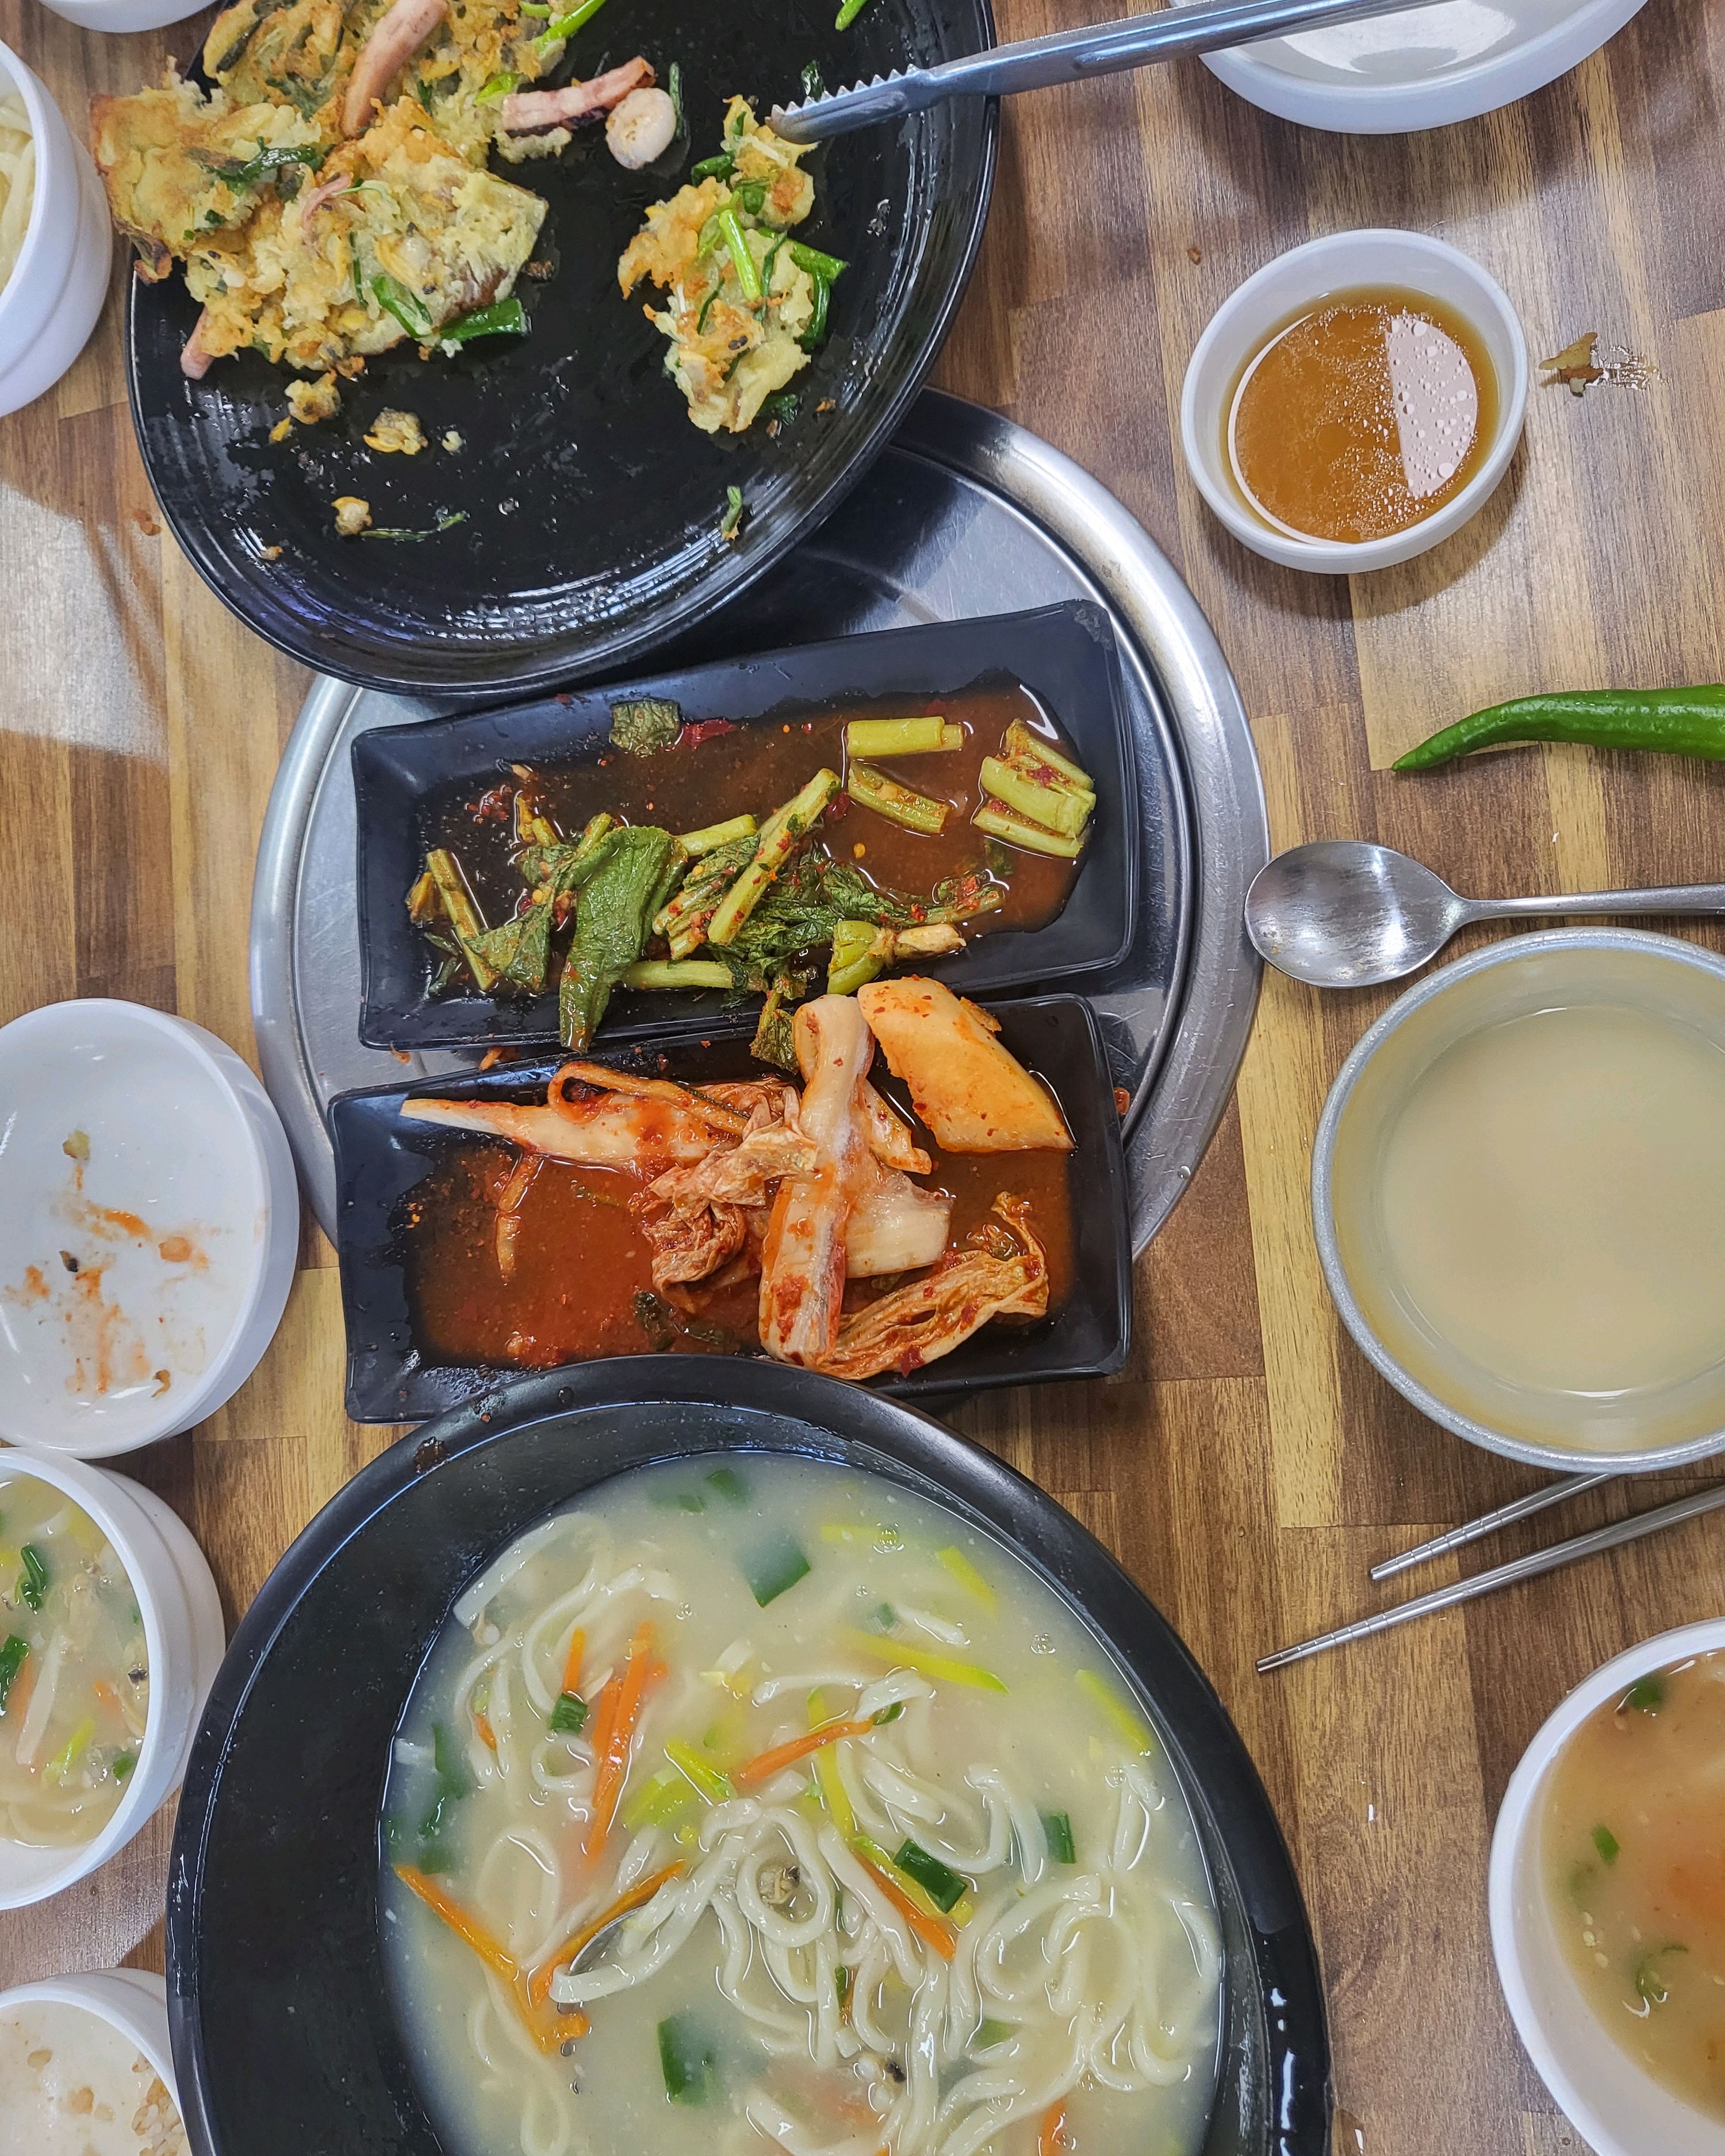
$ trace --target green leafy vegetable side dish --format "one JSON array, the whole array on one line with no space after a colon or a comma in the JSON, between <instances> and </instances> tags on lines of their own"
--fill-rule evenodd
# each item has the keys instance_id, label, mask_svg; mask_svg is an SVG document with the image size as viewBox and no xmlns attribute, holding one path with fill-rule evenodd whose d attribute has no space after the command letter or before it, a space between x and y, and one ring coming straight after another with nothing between
<instances>
[{"instance_id":1,"label":"green leafy vegetable side dish","mask_svg":"<svg viewBox=\"0 0 1725 2156\"><path fill-rule=\"evenodd\" d=\"M656 754L675 745L684 724L680 706L673 700L649 697L620 700L611 706L610 741L614 747L636 757Z\"/></svg>"},{"instance_id":2,"label":"green leafy vegetable side dish","mask_svg":"<svg viewBox=\"0 0 1725 2156\"><path fill-rule=\"evenodd\" d=\"M578 911L575 932L561 978L559 993L559 1035L566 1047L585 1050L603 1015L614 988L644 949L653 917L663 899L667 874L680 864L675 840L668 832L649 826L630 826L608 834L606 855L590 877Z\"/></svg>"}]
</instances>

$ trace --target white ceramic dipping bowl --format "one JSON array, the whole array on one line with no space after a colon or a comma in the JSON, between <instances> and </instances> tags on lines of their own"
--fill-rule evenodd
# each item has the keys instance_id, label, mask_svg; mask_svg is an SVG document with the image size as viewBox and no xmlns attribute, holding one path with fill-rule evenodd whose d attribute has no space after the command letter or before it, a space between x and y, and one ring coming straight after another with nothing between
<instances>
[{"instance_id":1,"label":"white ceramic dipping bowl","mask_svg":"<svg viewBox=\"0 0 1725 2156\"><path fill-rule=\"evenodd\" d=\"M199 4L187 5L187 0L42 0L42 4L61 17L86 28L105 32L131 32L151 29L185 20L203 12Z\"/></svg>"},{"instance_id":2,"label":"white ceramic dipping bowl","mask_svg":"<svg viewBox=\"0 0 1725 2156\"><path fill-rule=\"evenodd\" d=\"M298 1194L290 1149L275 1110L250 1069L217 1037L183 1020L126 1002L84 999L44 1006L0 1029L0 1436L23 1445L100 1458L189 1429L228 1399L255 1367L279 1324L298 1257ZM64 1148L87 1138L88 1160L80 1166Z\"/></svg>"},{"instance_id":3,"label":"white ceramic dipping bowl","mask_svg":"<svg viewBox=\"0 0 1725 2156\"><path fill-rule=\"evenodd\" d=\"M72 1460L0 1449L0 1510L8 1485L23 1477L45 1482L69 1497L105 1533L124 1566L141 1614L150 1670L150 1702L138 1758L116 1810L105 1827L87 1843L68 1848L33 1848L0 1838L0 1910L44 1900L94 1871L126 1844L181 1785L203 1705L224 1651L225 1635L218 1591L208 1563L182 1521L152 1491L105 1470Z\"/></svg>"},{"instance_id":4,"label":"white ceramic dipping bowl","mask_svg":"<svg viewBox=\"0 0 1725 2156\"><path fill-rule=\"evenodd\" d=\"M1624 1652L1589 1677L1563 1700L1538 1732L1512 1777L1498 1814L1490 1862L1490 1921L1494 1955L1505 1997L1522 2041L1552 2097L1599 2156L1725 2156L1725 2123L1708 2118L1663 2089L1604 2029L1570 1971L1551 1918L1541 1875L1539 1842L1546 1783L1553 1763L1579 1726L1597 1708L1621 1695L1640 1676L1725 1646L1725 1620L1714 1620L1668 1632Z\"/></svg>"},{"instance_id":5,"label":"white ceramic dipping bowl","mask_svg":"<svg viewBox=\"0 0 1725 2156\"><path fill-rule=\"evenodd\" d=\"M1481 267L1448 244L1420 234L1388 228L1352 231L1310 242L1279 256L1240 285L1214 316L1198 341L1184 377L1180 416L1182 448L1194 481L1219 521L1250 549L1282 565L1322 573L1361 573L1404 562L1440 543L1476 513L1502 480L1520 439L1530 370L1525 336L1507 295ZM1475 476L1444 507L1402 531L1366 542L1343 542L1297 537L1275 529L1250 508L1230 470L1224 439L1229 407L1241 372L1274 331L1331 295L1367 286L1399 287L1445 304L1473 326L1482 341L1497 377L1497 429Z\"/></svg>"},{"instance_id":6,"label":"white ceramic dipping bowl","mask_svg":"<svg viewBox=\"0 0 1725 2156\"><path fill-rule=\"evenodd\" d=\"M1542 1009L1593 1003L1636 1008L1696 1030L1725 1050L1725 958L1681 939L1600 927L1517 936L1491 944L1430 974L1397 1000L1359 1041L1335 1079L1320 1122L1312 1158L1313 1228L1328 1289L1353 1340L1386 1380L1426 1417L1471 1443L1549 1471L1643 1472L1685 1465L1725 1450L1725 1373L1715 1368L1590 1407L1574 1394L1516 1389L1466 1360L1437 1336L1401 1289L1376 1209L1377 1179L1388 1135L1403 1106L1430 1068L1456 1043Z\"/></svg>"},{"instance_id":7,"label":"white ceramic dipping bowl","mask_svg":"<svg viewBox=\"0 0 1725 2156\"><path fill-rule=\"evenodd\" d=\"M68 2007L85 2011L120 2034L147 2061L178 2107L179 2099L172 2056L165 1979L160 1974L130 1969L73 1974L28 1984L0 1993L0 2019L11 2010L34 2004Z\"/></svg>"},{"instance_id":8,"label":"white ceramic dipping bowl","mask_svg":"<svg viewBox=\"0 0 1725 2156\"><path fill-rule=\"evenodd\" d=\"M104 191L89 151L75 136L44 85L10 49L0 44L0 90L15 89L23 101L34 140L36 164L32 213L18 261L0 295L0 416L21 408L49 390L71 366L95 329L107 290L113 251L113 237Z\"/></svg>"}]
</instances>

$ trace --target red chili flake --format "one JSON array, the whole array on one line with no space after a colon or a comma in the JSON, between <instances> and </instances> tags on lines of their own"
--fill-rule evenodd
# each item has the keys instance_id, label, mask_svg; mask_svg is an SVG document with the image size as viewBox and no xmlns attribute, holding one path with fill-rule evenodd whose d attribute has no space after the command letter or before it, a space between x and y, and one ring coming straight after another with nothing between
<instances>
[{"instance_id":1,"label":"red chili flake","mask_svg":"<svg viewBox=\"0 0 1725 2156\"><path fill-rule=\"evenodd\" d=\"M1131 1106L1131 1095L1126 1088L1117 1086L1113 1089L1113 1096L1117 1116L1123 1120L1128 1112Z\"/></svg>"},{"instance_id":2,"label":"red chili flake","mask_svg":"<svg viewBox=\"0 0 1725 2156\"><path fill-rule=\"evenodd\" d=\"M511 821L516 788L506 783L501 783L480 797L478 800L467 804L469 811L478 822L493 821L506 824Z\"/></svg>"},{"instance_id":3,"label":"red chili flake","mask_svg":"<svg viewBox=\"0 0 1725 2156\"><path fill-rule=\"evenodd\" d=\"M572 705L573 701L572 695L567 693L557 693L554 699L560 706L568 706Z\"/></svg>"},{"instance_id":4,"label":"red chili flake","mask_svg":"<svg viewBox=\"0 0 1725 2156\"><path fill-rule=\"evenodd\" d=\"M848 793L841 790L834 796L826 810L826 820L830 821L840 820L848 814L851 804Z\"/></svg>"},{"instance_id":5,"label":"red chili flake","mask_svg":"<svg viewBox=\"0 0 1725 2156\"><path fill-rule=\"evenodd\" d=\"M680 731L674 747L697 747L705 741L726 734L736 730L734 723L721 717L704 721L685 722Z\"/></svg>"}]
</instances>

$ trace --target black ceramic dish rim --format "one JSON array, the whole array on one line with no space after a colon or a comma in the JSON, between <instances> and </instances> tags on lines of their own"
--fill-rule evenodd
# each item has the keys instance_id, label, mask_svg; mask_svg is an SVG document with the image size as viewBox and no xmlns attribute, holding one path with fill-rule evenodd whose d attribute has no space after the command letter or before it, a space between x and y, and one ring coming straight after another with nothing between
<instances>
[{"instance_id":1,"label":"black ceramic dish rim","mask_svg":"<svg viewBox=\"0 0 1725 2156\"><path fill-rule=\"evenodd\" d=\"M1005 1543L1108 1645L1155 1702L1190 1798L1207 1808L1225 1853L1253 1946L1257 1994L1276 2014L1264 2030L1271 2130L1262 2156L1326 2156L1333 2101L1328 2026L1314 1937L1283 1835L1255 1765L1218 1694L1173 1626L1097 1540L1034 1482L916 1409L813 1373L773 1363L730 1364L717 1386L711 1358L668 1356L608 1360L509 1380L490 1396L425 1424L364 1467L318 1512L276 1563L234 1631L203 1710L179 1799L171 1856L167 1912L167 2005L181 2113L197 2156L243 2156L216 2142L207 2093L208 2071L198 2006L199 1914L207 1838L230 1743L259 1675L305 1590L393 1502L445 1465L549 1419L624 1406L721 1406L801 1423L809 1432L808 1444L676 1445L649 1440L636 1458L571 1490L570 1496L657 1461L720 1451L836 1459L914 1487L919 1481ZM466 1579L451 1583L444 1617Z\"/></svg>"},{"instance_id":2,"label":"black ceramic dish rim","mask_svg":"<svg viewBox=\"0 0 1725 2156\"><path fill-rule=\"evenodd\" d=\"M156 490L137 374L139 345L134 321L140 280L134 273L126 278L124 332L127 403L137 449L160 508L177 544L213 594L254 634L291 660L363 690L393 696L457 695L470 705L511 701L616 675L691 629L713 610L703 582L694 583L675 608L629 634L600 634L601 649L587 659L565 649L549 660L492 676L465 665L456 676L342 664L312 635L300 634L285 609L277 620L228 587L223 557L199 521L187 521L177 502ZM975 203L954 274L932 315L920 352L880 412L865 444L845 470L723 593L725 605L742 596L830 516L898 433L946 343L968 290L988 223L999 160L999 99L984 100ZM996 41L992 0L977 0L985 19L990 48Z\"/></svg>"},{"instance_id":3,"label":"black ceramic dish rim","mask_svg":"<svg viewBox=\"0 0 1725 2156\"><path fill-rule=\"evenodd\" d=\"M606 698L660 695L673 685L750 670L783 672L788 687L780 702L739 722L767 729L780 713L808 707L810 692L796 683L863 643L881 650L914 638L931 644L1000 631L1030 632L1057 624L1076 642L1088 636L1101 646L1111 691L1107 738L1119 831L1099 840L1096 821L1059 913L1043 926L978 939L995 953L998 978L953 983L937 959L932 975L971 999L1018 999L1115 970L1129 954L1137 935L1141 842L1137 749L1127 708L1120 633L1111 614L1090 599L1069 599L993 615L922 623L765 649L597 685L581 685L581 694ZM356 804L356 881L361 964L360 1040L366 1046L392 1050L554 1048L554 1031L514 1030L485 1018L500 1006L476 995L459 998L457 1010L476 1006L472 1021L446 1030L408 1023L415 1011L437 1007L429 996L412 1008L385 996L377 978L389 969L390 940L402 925L393 916L387 929L377 925L369 854L378 792L389 783L367 768L394 737L452 739L465 722L479 721L501 726L516 714L510 705L469 703L433 717L361 731L349 744L348 760ZM1096 878L1109 866L1119 870L1119 933L1112 948L1050 962L1041 946L1084 889L1094 907ZM729 1032L743 1024L722 1009L704 1008L685 1014L661 1012L645 1022L621 1013L596 1037L598 1050ZM927 691L937 699L964 693L1003 672L1039 701L1045 696L1004 661L952 689ZM459 783L484 787L501 766L501 756L476 764ZM1076 752L1085 745L1070 713L1054 711ZM407 813L416 819L426 797L409 793ZM510 753L544 761L531 746ZM530 711L545 700L518 700Z\"/></svg>"},{"instance_id":4,"label":"black ceramic dish rim","mask_svg":"<svg viewBox=\"0 0 1725 2156\"><path fill-rule=\"evenodd\" d=\"M1081 995L1065 989L1044 996L1020 995L988 999L1009 1020L1015 1012L1033 1017L1052 1008L1070 1012L1079 1023L1090 1057L1077 1075L1087 1090L1095 1081L1093 1107L1101 1142L1090 1195L1108 1212L1111 1298L1093 1278L1076 1278L1072 1293L1088 1297L1096 1312L1111 1312L1113 1345L1101 1356L1047 1369L1024 1369L1007 1360L973 1368L974 1350L988 1356L988 1329L956 1352L957 1368L944 1358L906 1376L865 1381L886 1397L951 1402L986 1390L1104 1378L1122 1368L1131 1352L1133 1312L1129 1195L1123 1143L1113 1106L1106 1048L1095 1006ZM500 1093L511 1083L536 1085L547 1068L567 1060L567 1051L547 1050L485 1073L459 1071L350 1090L331 1101L326 1116L336 1147L338 1214L336 1242L344 1326L348 1343L344 1403L349 1419L367 1427L454 1413L520 1373L475 1365L469 1402L418 1405L398 1393L386 1404L357 1383L352 1347L362 1274L375 1271L374 1245L356 1253L349 1229L347 1192L362 1166L345 1153L340 1111L345 1103L458 1096L482 1076ZM649 1068L660 1055L670 1062L692 1045L687 1035L599 1045L591 1059L621 1069ZM426 1364L415 1352L389 1381L467 1366ZM711 1041L739 1048L751 1030L746 1021L725 1032L711 1029ZM1067 1113L1076 1130L1085 1127L1068 1097ZM664 1360L664 1350L639 1357L598 1359ZM1042 1323L1058 1321L1058 1308Z\"/></svg>"}]
</instances>

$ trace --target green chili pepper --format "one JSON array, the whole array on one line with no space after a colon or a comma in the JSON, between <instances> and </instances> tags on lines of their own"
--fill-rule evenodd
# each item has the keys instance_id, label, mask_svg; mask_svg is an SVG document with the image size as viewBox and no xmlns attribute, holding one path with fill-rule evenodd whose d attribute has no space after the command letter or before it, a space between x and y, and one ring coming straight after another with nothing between
<instances>
[{"instance_id":1,"label":"green chili pepper","mask_svg":"<svg viewBox=\"0 0 1725 2156\"><path fill-rule=\"evenodd\" d=\"M793 260L813 276L832 281L842 274L848 264L843 260L796 240L789 243Z\"/></svg>"},{"instance_id":2,"label":"green chili pepper","mask_svg":"<svg viewBox=\"0 0 1725 2156\"><path fill-rule=\"evenodd\" d=\"M763 296L758 267L748 246L747 236L735 209L728 206L719 213L717 220L723 241L729 252L738 285L744 300L752 304L760 302Z\"/></svg>"},{"instance_id":3,"label":"green chili pepper","mask_svg":"<svg viewBox=\"0 0 1725 2156\"><path fill-rule=\"evenodd\" d=\"M691 179L698 183L709 177L727 180L734 168L736 160L728 154L720 154L699 162L691 168Z\"/></svg>"},{"instance_id":4,"label":"green chili pepper","mask_svg":"<svg viewBox=\"0 0 1725 2156\"><path fill-rule=\"evenodd\" d=\"M506 71L493 74L475 95L476 103L496 101L511 94L518 87L520 78L516 74Z\"/></svg>"},{"instance_id":5,"label":"green chili pepper","mask_svg":"<svg viewBox=\"0 0 1725 2156\"><path fill-rule=\"evenodd\" d=\"M552 18L536 42L542 49L554 43L564 41L571 38L598 13L605 0L581 0L581 3L568 13Z\"/></svg>"},{"instance_id":6,"label":"green chili pepper","mask_svg":"<svg viewBox=\"0 0 1725 2156\"><path fill-rule=\"evenodd\" d=\"M525 335L529 326L521 299L512 296L477 309L444 326L437 334L439 343L462 343L474 338L503 333Z\"/></svg>"},{"instance_id":7,"label":"green chili pepper","mask_svg":"<svg viewBox=\"0 0 1725 2156\"><path fill-rule=\"evenodd\" d=\"M18 1584L18 1595L33 1612L40 1613L49 1578L49 1571L39 1552L34 1545L27 1543L20 1550L23 1569Z\"/></svg>"},{"instance_id":8,"label":"green chili pepper","mask_svg":"<svg viewBox=\"0 0 1725 2156\"><path fill-rule=\"evenodd\" d=\"M409 335L422 341L430 338L434 329L433 319L420 297L387 273L377 272L370 280L370 292L379 305L397 321Z\"/></svg>"},{"instance_id":9,"label":"green chili pepper","mask_svg":"<svg viewBox=\"0 0 1725 2156\"><path fill-rule=\"evenodd\" d=\"M1666 752L1712 760L1725 760L1725 685L1716 684L1651 691L1580 691L1527 696L1486 708L1438 732L1394 762L1396 772L1425 770L1478 748L1502 743L1557 741L1601 747Z\"/></svg>"},{"instance_id":10,"label":"green chili pepper","mask_svg":"<svg viewBox=\"0 0 1725 2156\"><path fill-rule=\"evenodd\" d=\"M719 535L721 542L728 543L735 538L740 528L744 512L744 500L740 488L732 484L727 487L727 505L719 526Z\"/></svg>"},{"instance_id":11,"label":"green chili pepper","mask_svg":"<svg viewBox=\"0 0 1725 2156\"><path fill-rule=\"evenodd\" d=\"M841 31L849 28L860 14L868 0L845 0L835 19L835 29Z\"/></svg>"},{"instance_id":12,"label":"green chili pepper","mask_svg":"<svg viewBox=\"0 0 1725 2156\"><path fill-rule=\"evenodd\" d=\"M681 71L680 63L674 61L670 64L667 76L667 91L673 106L675 122L674 141L683 138L687 132L683 99Z\"/></svg>"},{"instance_id":13,"label":"green chili pepper","mask_svg":"<svg viewBox=\"0 0 1725 2156\"><path fill-rule=\"evenodd\" d=\"M786 240L786 235L781 231L773 239L761 265L761 275L763 289L768 291L772 290L773 271L778 256Z\"/></svg>"}]
</instances>

